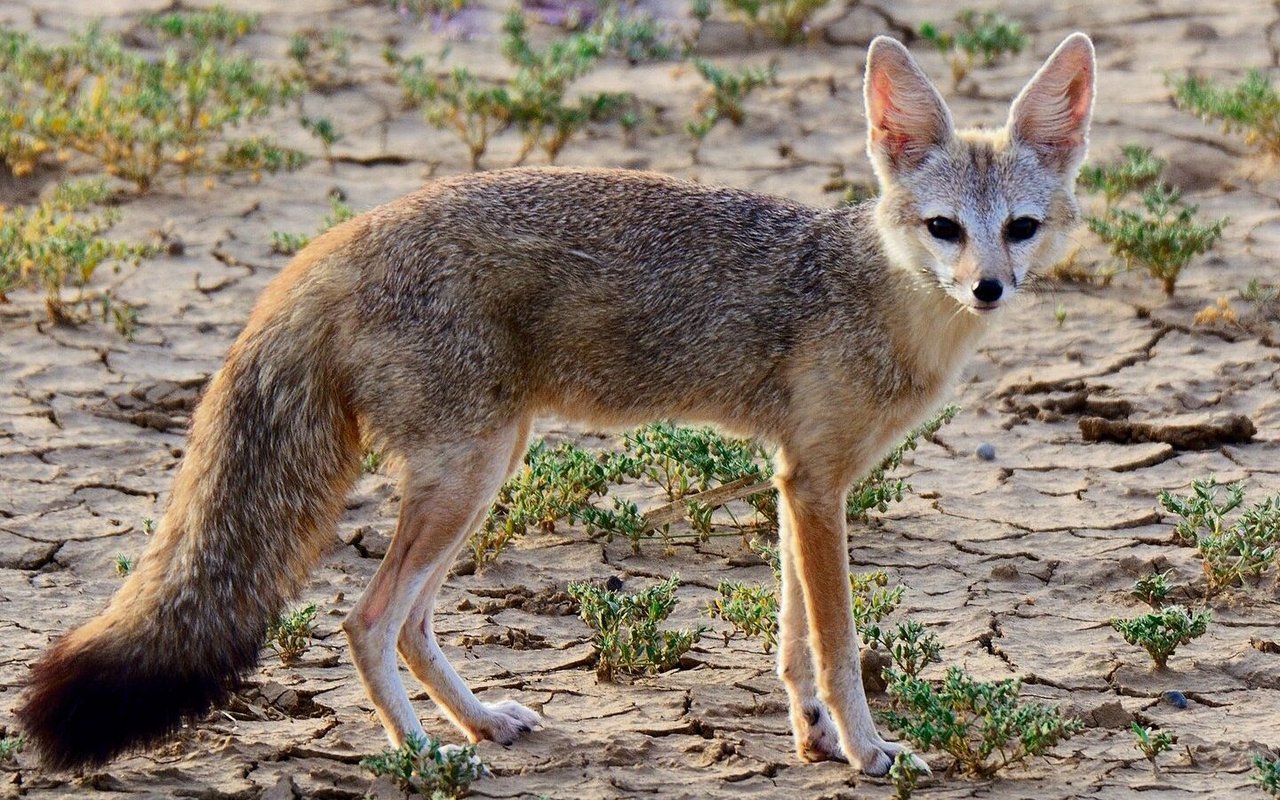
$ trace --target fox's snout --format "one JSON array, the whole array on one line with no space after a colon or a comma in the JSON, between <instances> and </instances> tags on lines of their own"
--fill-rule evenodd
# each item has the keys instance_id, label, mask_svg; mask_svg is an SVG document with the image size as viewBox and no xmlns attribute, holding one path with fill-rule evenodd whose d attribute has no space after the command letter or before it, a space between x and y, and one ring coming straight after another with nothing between
<instances>
[{"instance_id":1,"label":"fox's snout","mask_svg":"<svg viewBox=\"0 0 1280 800\"><path fill-rule=\"evenodd\" d=\"M971 283L971 292L975 300L987 307L992 307L999 302L1004 293L1004 285L1000 280L989 278L983 278Z\"/></svg>"}]
</instances>

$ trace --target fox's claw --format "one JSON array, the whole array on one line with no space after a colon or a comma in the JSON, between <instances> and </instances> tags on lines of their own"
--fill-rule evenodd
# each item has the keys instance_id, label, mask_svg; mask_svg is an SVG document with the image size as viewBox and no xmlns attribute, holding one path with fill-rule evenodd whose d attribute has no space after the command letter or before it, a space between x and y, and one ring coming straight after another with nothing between
<instances>
[{"instance_id":1,"label":"fox's claw","mask_svg":"<svg viewBox=\"0 0 1280 800\"><path fill-rule=\"evenodd\" d=\"M898 753L903 752L908 752L914 766L926 775L932 775L930 768L919 756L911 752L909 748L897 742L891 742L876 738L865 746L857 760L850 759L852 763L859 764L862 772L870 776L877 777L887 775Z\"/></svg>"},{"instance_id":2,"label":"fox's claw","mask_svg":"<svg viewBox=\"0 0 1280 800\"><path fill-rule=\"evenodd\" d=\"M796 734L797 753L800 759L807 762L834 761L847 763L847 759L840 746L838 732L827 710L820 701L813 699L803 705L803 723L797 725Z\"/></svg>"},{"instance_id":3,"label":"fox's claw","mask_svg":"<svg viewBox=\"0 0 1280 800\"><path fill-rule=\"evenodd\" d=\"M542 722L540 715L528 708L512 700L505 700L491 704L484 704L487 713L484 719L468 731L472 741L491 740L505 746L513 744L522 734L530 732Z\"/></svg>"}]
</instances>

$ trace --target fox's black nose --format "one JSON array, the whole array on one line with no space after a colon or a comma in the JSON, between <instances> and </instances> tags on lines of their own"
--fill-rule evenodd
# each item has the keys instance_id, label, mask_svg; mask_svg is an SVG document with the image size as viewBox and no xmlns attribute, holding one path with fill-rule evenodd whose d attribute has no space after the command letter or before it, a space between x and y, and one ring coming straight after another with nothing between
<instances>
[{"instance_id":1,"label":"fox's black nose","mask_svg":"<svg viewBox=\"0 0 1280 800\"><path fill-rule=\"evenodd\" d=\"M1002 283L998 280L992 279L981 279L973 285L972 290L974 297L978 300L985 303L993 303L1001 298L1003 291Z\"/></svg>"}]
</instances>

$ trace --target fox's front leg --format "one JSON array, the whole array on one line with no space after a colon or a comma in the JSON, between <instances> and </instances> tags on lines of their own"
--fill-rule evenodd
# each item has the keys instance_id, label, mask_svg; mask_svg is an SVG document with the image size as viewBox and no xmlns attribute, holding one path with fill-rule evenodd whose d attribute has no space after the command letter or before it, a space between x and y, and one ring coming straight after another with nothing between
<instances>
[{"instance_id":1,"label":"fox's front leg","mask_svg":"<svg viewBox=\"0 0 1280 800\"><path fill-rule=\"evenodd\" d=\"M797 568L791 525L783 513L780 534L781 599L779 616L778 673L789 698L790 718L797 754L803 761L846 760L839 741L839 735L825 706L818 698L817 687L809 643L808 620L802 583Z\"/></svg>"},{"instance_id":2,"label":"fox's front leg","mask_svg":"<svg viewBox=\"0 0 1280 800\"><path fill-rule=\"evenodd\" d=\"M791 461L776 479L780 492L780 510L784 527L784 605L779 663L790 695L792 719L802 756L805 748L825 734L824 705L847 760L870 775L885 775L902 745L886 741L877 734L863 687L859 657L859 642L854 624L848 573L843 487L834 480L824 480L821 472L806 470L802 464ZM808 674L808 686L794 631L799 622L794 585L800 583L807 620L812 669ZM785 564L792 563L797 581L789 581ZM817 697L811 696L816 683Z\"/></svg>"}]
</instances>

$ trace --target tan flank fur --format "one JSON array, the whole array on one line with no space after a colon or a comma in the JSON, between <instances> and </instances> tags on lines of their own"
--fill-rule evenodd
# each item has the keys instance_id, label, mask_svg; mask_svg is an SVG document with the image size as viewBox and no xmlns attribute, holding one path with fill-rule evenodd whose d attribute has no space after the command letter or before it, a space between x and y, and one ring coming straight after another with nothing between
<instances>
[{"instance_id":1,"label":"tan flank fur","mask_svg":"<svg viewBox=\"0 0 1280 800\"><path fill-rule=\"evenodd\" d=\"M862 687L850 597L844 504L846 489L940 400L996 311L1021 289L1029 273L1053 264L1078 218L1072 186L1086 146L1096 73L1090 39L1075 33L1062 43L1014 102L1005 129L957 132L939 95L902 45L882 36L870 45L865 85L870 157L880 184L880 199L851 208L817 209L737 190L713 188L652 174L608 170L514 169L445 179L337 227L308 246L267 290L199 406L167 511L146 555L101 616L66 635L34 666L21 718L47 764L58 768L94 764L159 740L220 701L256 663L267 623L299 589L327 544L358 466L362 435L402 464L402 508L389 553L344 624L358 671L392 743L425 733L396 668L402 657L430 696L469 738L511 742L540 723L539 715L515 702L481 703L445 659L432 627L435 598L451 563L522 456L533 418L551 413L596 425L628 425L663 418L710 422L775 443L781 514L782 597L779 673L789 695L797 752L805 760L841 759L870 774L884 774L900 747L877 734Z\"/></svg>"}]
</instances>

